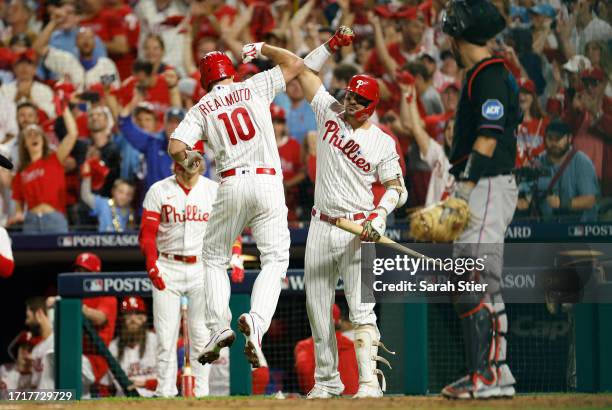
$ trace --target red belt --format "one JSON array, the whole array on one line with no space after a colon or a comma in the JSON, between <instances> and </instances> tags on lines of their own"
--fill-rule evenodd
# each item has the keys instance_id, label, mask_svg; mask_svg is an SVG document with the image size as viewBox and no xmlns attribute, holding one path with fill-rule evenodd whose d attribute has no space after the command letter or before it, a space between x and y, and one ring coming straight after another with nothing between
<instances>
[{"instance_id":1,"label":"red belt","mask_svg":"<svg viewBox=\"0 0 612 410\"><path fill-rule=\"evenodd\" d=\"M159 253L163 256L168 259L181 262L188 264L193 264L197 263L198 259L198 257L196 256L176 255L164 253Z\"/></svg>"},{"instance_id":2,"label":"red belt","mask_svg":"<svg viewBox=\"0 0 612 410\"><path fill-rule=\"evenodd\" d=\"M325 214L319 211L318 216L321 221L327 222L333 225L335 225L337 220L339 217L332 217ZM346 219L350 219L356 221L363 219L365 219L365 214L363 213L357 213ZM317 216L317 212L313 207L311 214L313 216Z\"/></svg>"},{"instance_id":3,"label":"red belt","mask_svg":"<svg viewBox=\"0 0 612 410\"><path fill-rule=\"evenodd\" d=\"M275 175L276 175L276 170L273 168L256 168L255 171L256 174ZM237 169L231 169L221 173L221 177L224 178L237 175Z\"/></svg>"}]
</instances>

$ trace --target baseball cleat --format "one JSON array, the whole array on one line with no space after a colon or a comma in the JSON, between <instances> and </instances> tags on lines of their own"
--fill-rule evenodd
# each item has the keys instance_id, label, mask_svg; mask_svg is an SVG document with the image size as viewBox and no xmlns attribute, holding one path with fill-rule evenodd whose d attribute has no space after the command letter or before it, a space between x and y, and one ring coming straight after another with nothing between
<instances>
[{"instance_id":1,"label":"baseball cleat","mask_svg":"<svg viewBox=\"0 0 612 410\"><path fill-rule=\"evenodd\" d=\"M212 334L210 339L207 344L206 344L202 353L198 358L198 362L204 365L213 362L219 358L219 353L222 348L231 346L235 339L235 333L229 328L224 328L217 331Z\"/></svg>"},{"instance_id":2,"label":"baseball cleat","mask_svg":"<svg viewBox=\"0 0 612 410\"><path fill-rule=\"evenodd\" d=\"M475 374L465 376L443 388L441 394L445 397L451 399L486 399L500 396L500 388L494 381L491 385L485 382L483 377L479 377L478 373L473 373Z\"/></svg>"},{"instance_id":3,"label":"baseball cleat","mask_svg":"<svg viewBox=\"0 0 612 410\"><path fill-rule=\"evenodd\" d=\"M376 386L376 387L364 384L360 384L358 391L353 397L353 399L372 398L378 398L383 397L383 393L380 387Z\"/></svg>"},{"instance_id":4,"label":"baseball cleat","mask_svg":"<svg viewBox=\"0 0 612 410\"><path fill-rule=\"evenodd\" d=\"M514 386L512 385L509 385L505 386L499 386L499 391L500 389L499 395L496 397L510 399L514 397L516 392Z\"/></svg>"},{"instance_id":5,"label":"baseball cleat","mask_svg":"<svg viewBox=\"0 0 612 410\"><path fill-rule=\"evenodd\" d=\"M340 397L340 395L338 394L333 394L323 389L315 384L315 385L309 392L306 397L306 399L328 399Z\"/></svg>"},{"instance_id":6,"label":"baseball cleat","mask_svg":"<svg viewBox=\"0 0 612 410\"><path fill-rule=\"evenodd\" d=\"M245 336L246 342L244 351L248 361L254 368L265 367L268 365L261 349L261 341L262 335L251 314L246 313L241 315L238 321L238 330Z\"/></svg>"}]
</instances>

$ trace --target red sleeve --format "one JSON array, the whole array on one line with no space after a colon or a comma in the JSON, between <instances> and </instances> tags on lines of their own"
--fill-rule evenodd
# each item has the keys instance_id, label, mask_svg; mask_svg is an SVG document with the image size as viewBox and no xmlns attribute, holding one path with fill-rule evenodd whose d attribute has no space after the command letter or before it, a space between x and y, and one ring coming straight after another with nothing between
<instances>
[{"instance_id":1,"label":"red sleeve","mask_svg":"<svg viewBox=\"0 0 612 410\"><path fill-rule=\"evenodd\" d=\"M313 388L315 383L314 378L315 367L314 352L314 343L312 338L304 340L297 343L294 351L296 372L301 392L305 394L309 392Z\"/></svg>"},{"instance_id":2,"label":"red sleeve","mask_svg":"<svg viewBox=\"0 0 612 410\"><path fill-rule=\"evenodd\" d=\"M265 389L269 382L270 376L268 367L261 367L253 369L252 374L252 394L257 395L265 394Z\"/></svg>"},{"instance_id":3,"label":"red sleeve","mask_svg":"<svg viewBox=\"0 0 612 410\"><path fill-rule=\"evenodd\" d=\"M23 202L24 201L22 188L21 179L21 172L18 172L15 176L12 182L12 197L15 201L19 201Z\"/></svg>"},{"instance_id":4,"label":"red sleeve","mask_svg":"<svg viewBox=\"0 0 612 410\"><path fill-rule=\"evenodd\" d=\"M152 391L155 391L157 387L157 379L147 379L145 382L145 386L144 384L145 389Z\"/></svg>"},{"instance_id":5,"label":"red sleeve","mask_svg":"<svg viewBox=\"0 0 612 410\"><path fill-rule=\"evenodd\" d=\"M0 277L5 278L7 278L11 276L13 272L14 268L14 261L1 255L0 256Z\"/></svg>"},{"instance_id":6,"label":"red sleeve","mask_svg":"<svg viewBox=\"0 0 612 410\"><path fill-rule=\"evenodd\" d=\"M116 320L117 314L117 298L110 296L108 297L101 297L98 305L95 309L102 311L105 315L107 319L107 324L111 324L113 327ZM105 341L107 345L110 343L110 339L107 343L106 339Z\"/></svg>"},{"instance_id":7,"label":"red sleeve","mask_svg":"<svg viewBox=\"0 0 612 410\"><path fill-rule=\"evenodd\" d=\"M105 28L109 36L108 40L112 40L113 37L121 35L127 35L128 30L126 24L121 15L113 11L109 11L105 13L104 20Z\"/></svg>"},{"instance_id":8,"label":"red sleeve","mask_svg":"<svg viewBox=\"0 0 612 410\"><path fill-rule=\"evenodd\" d=\"M140 246L142 252L145 257L147 270L157 262L158 255L156 241L157 234L161 218L161 214L146 210L143 211L139 240Z\"/></svg>"}]
</instances>

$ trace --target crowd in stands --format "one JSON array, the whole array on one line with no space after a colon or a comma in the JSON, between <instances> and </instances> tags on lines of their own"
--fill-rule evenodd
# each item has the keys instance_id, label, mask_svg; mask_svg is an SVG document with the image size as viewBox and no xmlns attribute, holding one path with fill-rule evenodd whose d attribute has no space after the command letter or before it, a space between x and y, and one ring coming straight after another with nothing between
<instances>
[{"instance_id":1,"label":"crowd in stands","mask_svg":"<svg viewBox=\"0 0 612 410\"><path fill-rule=\"evenodd\" d=\"M242 45L259 40L289 49L301 57L328 39L340 24L352 26L357 36L352 47L346 48L320 72L324 83L335 97L342 100L347 80L356 73L368 73L379 79L382 100L373 119L396 139L410 195L408 209L426 204L429 181L437 166L427 161L412 124L421 123L429 139L443 147L448 135L452 135L453 118L461 92L464 70L455 62L448 39L441 31L442 10L447 0L266 0L0 0L0 151L16 165L14 172L0 170L0 223L23 233L54 233L88 229L115 232L137 229L143 195L154 182L171 175L171 160L166 151L169 137L186 113L203 94L196 62L211 50L225 50L235 63L240 81L270 67L268 60L241 65ZM504 59L516 80L523 117L517 133L517 173L521 192L517 216L550 220L566 219L588 221L612 217L612 25L612 6L604 0L491 0L507 19L507 28L487 45L493 53ZM297 80L289 82L270 109L282 163L291 224L309 220L316 175L316 121ZM409 85L415 89L419 121L408 121L399 114ZM215 178L213 155L207 151L207 176Z\"/></svg>"}]
</instances>

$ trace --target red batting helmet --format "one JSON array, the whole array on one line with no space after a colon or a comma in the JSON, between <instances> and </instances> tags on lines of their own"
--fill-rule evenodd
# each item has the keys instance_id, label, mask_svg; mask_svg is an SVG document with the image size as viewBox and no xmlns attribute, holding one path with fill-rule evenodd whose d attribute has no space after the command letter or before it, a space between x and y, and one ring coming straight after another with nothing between
<instances>
[{"instance_id":1,"label":"red batting helmet","mask_svg":"<svg viewBox=\"0 0 612 410\"><path fill-rule=\"evenodd\" d=\"M346 92L352 92L370 101L370 103L364 108L355 113L355 118L359 121L364 121L372 115L379 101L379 87L376 79L368 75L358 74L351 78L346 88Z\"/></svg>"},{"instance_id":2,"label":"red batting helmet","mask_svg":"<svg viewBox=\"0 0 612 410\"><path fill-rule=\"evenodd\" d=\"M121 313L139 313L146 314L147 312L146 304L142 298L138 296L131 296L122 298L121 307Z\"/></svg>"},{"instance_id":3,"label":"red batting helmet","mask_svg":"<svg viewBox=\"0 0 612 410\"><path fill-rule=\"evenodd\" d=\"M199 66L201 77L200 81L202 86L205 90L208 90L209 85L213 82L234 76L236 72L230 58L224 53L217 51L212 51L203 56L200 60Z\"/></svg>"},{"instance_id":4,"label":"red batting helmet","mask_svg":"<svg viewBox=\"0 0 612 410\"><path fill-rule=\"evenodd\" d=\"M78 255L74 263L75 267L78 266L83 268L91 272L101 272L101 262L100 258L96 255L92 253L85 252Z\"/></svg>"}]
</instances>

